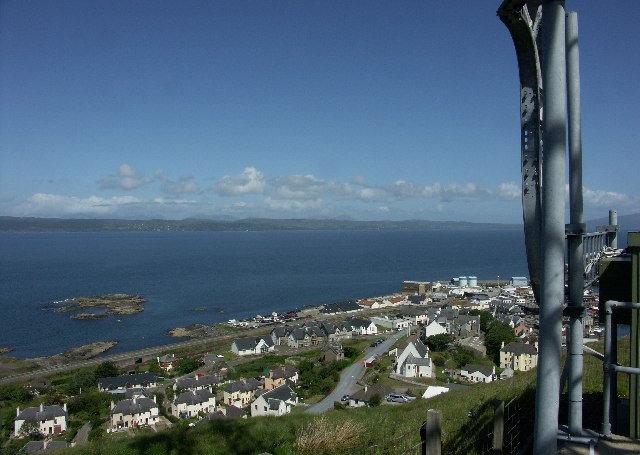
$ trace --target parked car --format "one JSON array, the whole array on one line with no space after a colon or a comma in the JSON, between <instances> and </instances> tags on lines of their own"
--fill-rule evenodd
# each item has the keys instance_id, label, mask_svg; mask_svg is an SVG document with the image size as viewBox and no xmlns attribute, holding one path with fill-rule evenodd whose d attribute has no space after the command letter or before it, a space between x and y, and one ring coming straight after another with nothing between
<instances>
[{"instance_id":1,"label":"parked car","mask_svg":"<svg viewBox=\"0 0 640 455\"><path fill-rule=\"evenodd\" d=\"M350 400L350 396L348 395L344 395L341 397L341 401L348 401Z\"/></svg>"},{"instance_id":2,"label":"parked car","mask_svg":"<svg viewBox=\"0 0 640 455\"><path fill-rule=\"evenodd\" d=\"M388 402L405 402L409 401L404 395L400 394L389 394L385 397Z\"/></svg>"}]
</instances>

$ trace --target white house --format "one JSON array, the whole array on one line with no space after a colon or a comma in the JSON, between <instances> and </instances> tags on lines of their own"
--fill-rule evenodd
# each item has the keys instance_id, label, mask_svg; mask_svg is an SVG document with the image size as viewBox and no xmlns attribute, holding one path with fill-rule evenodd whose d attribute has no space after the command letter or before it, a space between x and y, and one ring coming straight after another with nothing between
<instances>
[{"instance_id":1,"label":"white house","mask_svg":"<svg viewBox=\"0 0 640 455\"><path fill-rule=\"evenodd\" d=\"M461 368L460 372L460 376L464 379L470 382L481 382L488 383L494 381L496 378L495 370L495 366L491 366L471 364L468 364Z\"/></svg>"},{"instance_id":2,"label":"white house","mask_svg":"<svg viewBox=\"0 0 640 455\"><path fill-rule=\"evenodd\" d=\"M432 360L428 357L429 350L425 345L418 341L413 341L408 344L398 356L395 368L395 373L405 377L434 377Z\"/></svg>"},{"instance_id":3,"label":"white house","mask_svg":"<svg viewBox=\"0 0 640 455\"><path fill-rule=\"evenodd\" d=\"M215 410L215 397L209 389L201 389L197 390L191 390L178 394L175 398L173 404L172 414L183 418L187 418L198 415L201 412L207 414Z\"/></svg>"},{"instance_id":4,"label":"white house","mask_svg":"<svg viewBox=\"0 0 640 455\"><path fill-rule=\"evenodd\" d=\"M275 349L273 341L270 337L251 337L249 338L241 338L234 340L231 346L231 351L239 356L260 354L274 351Z\"/></svg>"},{"instance_id":5,"label":"white house","mask_svg":"<svg viewBox=\"0 0 640 455\"><path fill-rule=\"evenodd\" d=\"M20 411L19 406L16 411L16 417L14 423L14 436L21 436L22 427L26 420L35 422L40 433L45 436L58 434L67 430L67 418L68 416L66 403L61 407L57 405L45 406L42 404L38 407L30 407Z\"/></svg>"},{"instance_id":6,"label":"white house","mask_svg":"<svg viewBox=\"0 0 640 455\"><path fill-rule=\"evenodd\" d=\"M346 324L351 326L353 332L359 335L374 335L378 333L377 326L373 322L369 320L356 318L353 318L346 321Z\"/></svg>"},{"instance_id":7,"label":"white house","mask_svg":"<svg viewBox=\"0 0 640 455\"><path fill-rule=\"evenodd\" d=\"M290 413L292 407L298 404L298 395L287 385L283 385L262 394L251 404L251 417L268 415L279 416Z\"/></svg>"},{"instance_id":8,"label":"white house","mask_svg":"<svg viewBox=\"0 0 640 455\"><path fill-rule=\"evenodd\" d=\"M448 333L446 328L440 324L435 320L434 320L422 329L423 338L427 338L431 336Z\"/></svg>"},{"instance_id":9,"label":"white house","mask_svg":"<svg viewBox=\"0 0 640 455\"><path fill-rule=\"evenodd\" d=\"M144 426L152 426L159 422L159 410L154 397L154 399L143 397L133 397L135 398L122 400L115 404L111 401L110 420L109 431L117 431L124 428L138 428Z\"/></svg>"}]
</instances>

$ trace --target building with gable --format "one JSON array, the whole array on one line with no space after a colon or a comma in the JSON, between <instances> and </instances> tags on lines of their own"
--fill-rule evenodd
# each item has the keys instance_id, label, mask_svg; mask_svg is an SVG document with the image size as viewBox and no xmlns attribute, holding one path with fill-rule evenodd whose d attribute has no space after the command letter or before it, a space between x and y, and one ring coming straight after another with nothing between
<instances>
[{"instance_id":1,"label":"building with gable","mask_svg":"<svg viewBox=\"0 0 640 455\"><path fill-rule=\"evenodd\" d=\"M269 352L273 352L275 348L271 337L257 337L241 338L234 340L231 346L231 351L239 356L263 354Z\"/></svg>"},{"instance_id":2,"label":"building with gable","mask_svg":"<svg viewBox=\"0 0 640 455\"><path fill-rule=\"evenodd\" d=\"M290 413L293 406L298 404L298 395L293 391L289 385L282 385L274 389L265 392L259 395L251 405L251 417L271 415L274 416L279 416Z\"/></svg>"},{"instance_id":3,"label":"building with gable","mask_svg":"<svg viewBox=\"0 0 640 455\"><path fill-rule=\"evenodd\" d=\"M505 346L504 343L500 351L500 368L510 368L515 371L528 371L536 367L537 367L538 357L537 345L532 345L524 343L512 342Z\"/></svg>"},{"instance_id":4,"label":"building with gable","mask_svg":"<svg viewBox=\"0 0 640 455\"><path fill-rule=\"evenodd\" d=\"M272 390L285 384L288 382L296 384L298 379L298 371L293 365L285 365L275 368L270 369L265 373L264 390Z\"/></svg>"},{"instance_id":5,"label":"building with gable","mask_svg":"<svg viewBox=\"0 0 640 455\"><path fill-rule=\"evenodd\" d=\"M26 408L21 411L19 407L16 410L16 417L14 421L14 436L19 437L22 432L25 421L34 421L39 432L44 436L53 435L57 435L67 430L67 420L68 416L66 402L62 407L58 405L45 406L42 404L38 407L30 407Z\"/></svg>"},{"instance_id":6,"label":"building with gable","mask_svg":"<svg viewBox=\"0 0 640 455\"><path fill-rule=\"evenodd\" d=\"M435 376L431 359L429 357L429 350L421 341L412 341L398 354L395 366L395 373L405 377L425 377L429 378Z\"/></svg>"},{"instance_id":7,"label":"building with gable","mask_svg":"<svg viewBox=\"0 0 640 455\"><path fill-rule=\"evenodd\" d=\"M133 397L135 398L122 400L115 404L111 402L109 431L116 431L127 428L137 428L145 426L152 426L158 423L159 419L159 409L155 399L143 397Z\"/></svg>"},{"instance_id":8,"label":"building with gable","mask_svg":"<svg viewBox=\"0 0 640 455\"><path fill-rule=\"evenodd\" d=\"M189 418L197 415L201 412L207 414L215 410L215 397L209 389L200 389L198 390L190 390L180 393L174 398L172 410L171 409L172 414L181 418Z\"/></svg>"},{"instance_id":9,"label":"building with gable","mask_svg":"<svg viewBox=\"0 0 640 455\"><path fill-rule=\"evenodd\" d=\"M157 378L155 374L147 372L135 374L101 378L98 381L98 388L100 392L123 393L128 389L152 388L157 386Z\"/></svg>"},{"instance_id":10,"label":"building with gable","mask_svg":"<svg viewBox=\"0 0 640 455\"><path fill-rule=\"evenodd\" d=\"M225 404L239 407L243 407L250 403L256 394L257 391L262 388L262 384L254 378L250 378L248 379L233 382L226 385L223 390L223 399Z\"/></svg>"}]
</instances>

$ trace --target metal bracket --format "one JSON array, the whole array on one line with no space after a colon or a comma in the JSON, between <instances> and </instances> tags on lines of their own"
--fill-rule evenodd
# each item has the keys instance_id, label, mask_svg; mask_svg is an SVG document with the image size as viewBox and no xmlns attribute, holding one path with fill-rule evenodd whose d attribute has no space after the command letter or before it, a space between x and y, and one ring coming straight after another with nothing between
<instances>
[{"instance_id":1,"label":"metal bracket","mask_svg":"<svg viewBox=\"0 0 640 455\"><path fill-rule=\"evenodd\" d=\"M582 236L587 232L586 225L585 223L573 223L571 224L566 224L565 227L565 235L568 236Z\"/></svg>"}]
</instances>

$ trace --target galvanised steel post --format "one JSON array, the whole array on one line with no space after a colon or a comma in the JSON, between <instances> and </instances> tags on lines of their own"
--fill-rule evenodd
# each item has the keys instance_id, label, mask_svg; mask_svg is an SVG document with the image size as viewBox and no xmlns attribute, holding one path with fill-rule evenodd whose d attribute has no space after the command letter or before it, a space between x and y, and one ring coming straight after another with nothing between
<instances>
[{"instance_id":1,"label":"galvanised steel post","mask_svg":"<svg viewBox=\"0 0 640 455\"><path fill-rule=\"evenodd\" d=\"M609 234L609 246L612 248L617 249L617 227L618 223L617 216L617 211L615 210L610 210L609 213L609 225L612 226L616 226L616 230L612 233Z\"/></svg>"},{"instance_id":2,"label":"galvanised steel post","mask_svg":"<svg viewBox=\"0 0 640 455\"><path fill-rule=\"evenodd\" d=\"M534 453L547 455L557 452L562 317L564 297L565 192L566 130L566 72L565 49L565 21L564 0L544 0L542 8L542 82L544 92L543 107L543 141L544 147L542 167L542 261L539 348L534 439Z\"/></svg>"},{"instance_id":3,"label":"galvanised steel post","mask_svg":"<svg viewBox=\"0 0 640 455\"><path fill-rule=\"evenodd\" d=\"M569 372L569 433L575 437L583 434L582 422L583 338L583 315L585 309L583 305L584 281L583 234L587 231L583 219L582 158L579 56L577 12L569 12L566 17L566 54L568 110L570 223L567 227L569 264L568 276L569 303L566 311L570 317L568 352Z\"/></svg>"}]
</instances>

